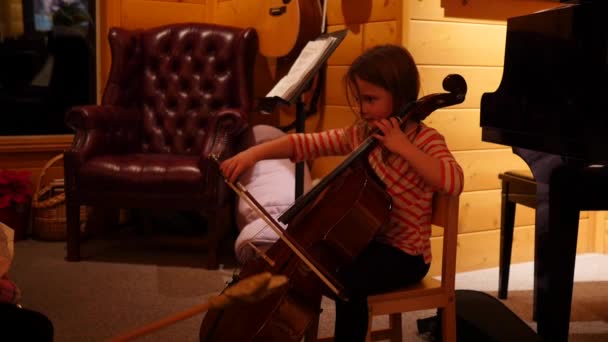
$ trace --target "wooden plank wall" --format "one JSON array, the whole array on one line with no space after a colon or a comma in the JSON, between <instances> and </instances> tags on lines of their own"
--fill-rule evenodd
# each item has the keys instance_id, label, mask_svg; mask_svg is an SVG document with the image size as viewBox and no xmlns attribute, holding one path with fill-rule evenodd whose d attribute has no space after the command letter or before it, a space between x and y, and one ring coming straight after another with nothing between
<instances>
[{"instance_id":1,"label":"wooden plank wall","mask_svg":"<svg viewBox=\"0 0 608 342\"><path fill-rule=\"evenodd\" d=\"M498 258L500 199L500 186L497 176L500 171L516 168L527 168L525 164L506 147L482 142L480 138L479 115L480 98L483 92L494 92L501 80L507 17L527 13L557 5L555 1L527 0L504 0L499 2L478 0L422 0L412 1L390 0L364 0L355 2L341 1L328 1L327 21L330 32L347 27L352 31L329 60L322 110L307 121L305 130L314 131L347 125L355 121L355 113L348 107L342 85L342 76L353 59L368 47L380 43L403 43L413 54L421 71L422 95L441 91L441 80L449 73L460 73L468 81L469 91L465 102L457 106L437 111L427 119L427 123L443 132L455 156L464 168L466 179L465 191L461 197L458 271L463 271L497 266ZM110 63L107 35L109 27L144 28L173 22L206 21L244 27L255 25L256 16L250 9L253 3L249 0L121 0L104 2L99 9L100 83L104 85ZM55 138L27 137L23 139L0 139L0 167L29 169L33 171L35 179L43 163L55 153L67 147L70 136ZM603 213L583 213L580 220L579 252L604 252L608 247L608 241L605 237L606 217ZM518 206L513 257L514 262L533 260L534 214L532 210ZM276 59L259 56L256 71L257 80L264 80L256 89L257 95L265 94L273 80L272 69ZM324 158L311 163L313 178L323 177L337 165L343 158ZM293 121L293 111L283 111L275 122L284 124ZM437 260L441 254L438 243L434 243L434 255ZM435 262L431 272L436 274L439 263ZM434 241L440 239L440 232L434 232ZM60 177L60 169L54 169L52 173ZM49 141L41 144L40 139Z\"/></svg>"},{"instance_id":2,"label":"wooden plank wall","mask_svg":"<svg viewBox=\"0 0 608 342\"><path fill-rule=\"evenodd\" d=\"M423 95L442 91L441 80L449 73L459 73L466 79L468 84L468 94L464 103L434 113L425 121L443 133L449 146L465 171L465 186L460 205L460 226L458 260L458 271L463 271L498 266L500 207L500 184L497 176L500 172L511 169L526 169L527 165L506 146L482 142L479 124L479 110L481 95L485 92L494 92L502 79L505 46L506 18L530 13L557 5L554 1L537 1L507 0L499 2L478 0L421 0L408 2L404 10L404 25L403 44L409 48L416 60L420 71ZM518 205L512 262L533 261L534 223L534 211ZM579 253L595 251L597 242L595 227L595 213L584 212L581 216L578 249Z\"/></svg>"},{"instance_id":3,"label":"wooden plank wall","mask_svg":"<svg viewBox=\"0 0 608 342\"><path fill-rule=\"evenodd\" d=\"M353 123L357 118L355 113L348 105L342 81L344 75L351 62L366 49L377 44L386 43L400 44L402 37L401 16L403 12L401 8L403 2L399 0L371 0L359 2L328 1L327 14L328 33L346 28L350 31L344 40L328 61L326 82L324 92L324 107L319 114L309 118L306 123L306 132L346 126ZM318 178L323 177L336 167L343 157L326 157L310 162L312 178ZM281 118L282 123L290 122L294 118L283 114Z\"/></svg>"},{"instance_id":4,"label":"wooden plank wall","mask_svg":"<svg viewBox=\"0 0 608 342\"><path fill-rule=\"evenodd\" d=\"M21 0L4 0L0 2L0 41L8 37L17 37L22 34L24 29L23 25L22 6Z\"/></svg>"}]
</instances>

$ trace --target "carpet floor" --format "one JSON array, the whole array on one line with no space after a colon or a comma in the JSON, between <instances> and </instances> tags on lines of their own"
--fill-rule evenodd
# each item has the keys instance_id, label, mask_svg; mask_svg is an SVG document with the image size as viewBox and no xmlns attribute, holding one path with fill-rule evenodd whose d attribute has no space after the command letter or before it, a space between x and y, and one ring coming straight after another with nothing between
<instances>
[{"instance_id":1,"label":"carpet floor","mask_svg":"<svg viewBox=\"0 0 608 342\"><path fill-rule=\"evenodd\" d=\"M66 243L26 240L15 242L15 258L10 275L22 290L22 302L24 306L45 313L55 325L55 341L99 342L105 341L120 334L181 311L206 301L208 297L217 294L232 275L235 262L226 256L222 269L214 271L204 270L205 258L202 252L143 243L136 239L120 238L86 242L83 249L84 258L81 262L71 263L64 261ZM577 257L573 310L570 340L578 342L597 341L608 341L608 256L590 254ZM523 319L531 322L532 263L512 265L509 299L503 302ZM201 314L137 340L140 341L197 341L199 328L203 315ZM495 268L457 274L457 288L480 290L496 295L498 272ZM436 310L427 310L403 315L404 341L426 341L425 337L417 335L416 319L432 316ZM320 327L320 335L333 334L333 302L324 299ZM375 324L386 324L385 319L380 318Z\"/></svg>"}]
</instances>

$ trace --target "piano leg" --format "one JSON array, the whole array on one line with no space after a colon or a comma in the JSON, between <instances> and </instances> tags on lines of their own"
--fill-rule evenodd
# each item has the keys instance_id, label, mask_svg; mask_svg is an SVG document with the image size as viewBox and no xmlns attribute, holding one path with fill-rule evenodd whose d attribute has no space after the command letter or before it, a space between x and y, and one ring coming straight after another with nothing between
<instances>
[{"instance_id":1,"label":"piano leg","mask_svg":"<svg viewBox=\"0 0 608 342\"><path fill-rule=\"evenodd\" d=\"M538 333L544 340L559 342L568 340L569 325L571 308L574 271L578 230L580 193L577 197L577 181L580 176L577 167L571 167L566 164L555 169L551 175L549 193L548 208L548 225L546 231L537 233L538 238L535 273L537 290L536 309L538 328Z\"/></svg>"},{"instance_id":2,"label":"piano leg","mask_svg":"<svg viewBox=\"0 0 608 342\"><path fill-rule=\"evenodd\" d=\"M514 226L514 220L516 203L507 200L507 194L503 191L501 205L501 224L499 265L499 280L498 297L505 300L507 296L509 275L512 252L512 246Z\"/></svg>"},{"instance_id":3,"label":"piano leg","mask_svg":"<svg viewBox=\"0 0 608 342\"><path fill-rule=\"evenodd\" d=\"M538 322L537 314L538 310L538 287L537 285L540 278L539 275L539 266L542 262L539 251L546 243L546 239L549 228L549 186L548 181L549 177L548 176L544 178L547 183L537 183L536 201L537 200L535 215L535 245L534 249L535 253L534 258L534 273L533 296L533 312L532 316L533 320Z\"/></svg>"}]
</instances>

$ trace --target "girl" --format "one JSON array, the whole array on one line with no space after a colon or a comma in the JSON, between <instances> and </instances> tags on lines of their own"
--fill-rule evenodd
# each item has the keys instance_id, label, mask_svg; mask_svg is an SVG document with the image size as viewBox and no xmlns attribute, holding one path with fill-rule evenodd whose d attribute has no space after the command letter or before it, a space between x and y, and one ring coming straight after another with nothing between
<instances>
[{"instance_id":1,"label":"girl","mask_svg":"<svg viewBox=\"0 0 608 342\"><path fill-rule=\"evenodd\" d=\"M307 160L329 155L345 155L354 150L376 127L380 133L372 135L382 143L368 154L368 162L374 171L384 183L392 199L393 207L388 225L379 231L376 237L348 268L342 269L339 278L350 287L351 298L348 302L336 301L335 341L364 341L368 324L367 296L391 290L420 281L427 274L431 260L431 249L430 245L432 197L436 190L457 196L463 189L463 172L448 149L442 135L422 122L408 121L404 130L400 129L398 120L390 116L405 104L417 100L419 89L419 75L413 58L405 48L395 45L381 45L368 50L354 61L343 79L350 104L354 98L359 110L360 120L351 127L315 133L291 134L250 148L223 162L220 167L226 177L234 182L240 174L260 160L275 158L290 158L295 161Z\"/></svg>"}]
</instances>

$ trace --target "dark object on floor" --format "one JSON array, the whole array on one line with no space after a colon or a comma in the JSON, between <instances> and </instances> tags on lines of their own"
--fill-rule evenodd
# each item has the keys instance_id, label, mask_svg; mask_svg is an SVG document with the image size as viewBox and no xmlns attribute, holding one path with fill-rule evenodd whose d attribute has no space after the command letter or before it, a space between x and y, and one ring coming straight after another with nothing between
<instances>
[{"instance_id":1,"label":"dark object on floor","mask_svg":"<svg viewBox=\"0 0 608 342\"><path fill-rule=\"evenodd\" d=\"M54 330L52 322L43 314L39 312L25 308L21 308L15 305L6 303L0 303L0 324L2 327L1 337L3 341L35 341L40 342L53 341Z\"/></svg>"},{"instance_id":2,"label":"dark object on floor","mask_svg":"<svg viewBox=\"0 0 608 342\"><path fill-rule=\"evenodd\" d=\"M457 341L509 342L513 341L524 342L538 342L543 340L524 321L511 311L500 301L496 298L483 292L471 290L456 290ZM417 326L419 334L428 336L435 341L441 341L441 328L440 315L417 320Z\"/></svg>"}]
</instances>

